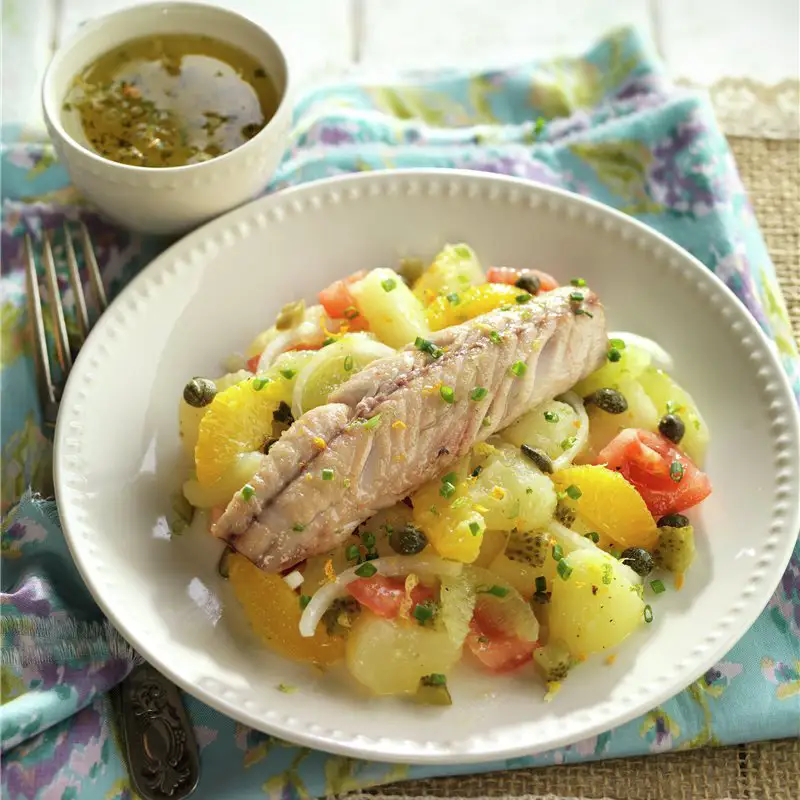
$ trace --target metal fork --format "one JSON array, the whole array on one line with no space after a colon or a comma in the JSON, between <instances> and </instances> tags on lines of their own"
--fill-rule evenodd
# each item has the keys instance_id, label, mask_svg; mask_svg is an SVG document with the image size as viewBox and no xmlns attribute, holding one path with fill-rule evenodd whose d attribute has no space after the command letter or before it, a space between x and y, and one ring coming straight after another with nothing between
<instances>
[{"instance_id":1,"label":"metal fork","mask_svg":"<svg viewBox=\"0 0 800 800\"><path fill-rule=\"evenodd\" d=\"M137 794L146 800L180 800L193 793L199 778L199 750L178 688L147 663L138 664L116 691L112 699L117 711L125 747L130 777ZM59 288L53 236L51 231L43 231L41 255L45 278L46 306L42 301L33 240L29 234L24 235L28 314L33 342L37 382L45 433L52 438L54 432L63 390L74 361L92 326L88 312L73 235L67 222L63 227L65 260L72 292L77 331L73 338L69 336L64 304ZM99 315L107 309L107 299L101 275L88 231L83 223L77 223L78 239ZM47 306L52 320L53 346L49 346L44 321Z\"/></svg>"}]
</instances>

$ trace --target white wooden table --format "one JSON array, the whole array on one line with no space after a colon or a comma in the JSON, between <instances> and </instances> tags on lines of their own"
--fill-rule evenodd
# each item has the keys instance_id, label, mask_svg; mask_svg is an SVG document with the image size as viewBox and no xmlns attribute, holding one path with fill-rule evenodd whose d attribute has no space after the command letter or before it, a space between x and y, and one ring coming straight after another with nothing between
<instances>
[{"instance_id":1,"label":"white wooden table","mask_svg":"<svg viewBox=\"0 0 800 800\"><path fill-rule=\"evenodd\" d=\"M270 29L286 45L297 77L304 88L324 80L366 71L382 73L415 68L500 64L579 52L612 26L634 24L653 40L675 78L689 84L709 88L727 133L793 138L800 135L798 119L800 64L800 2L794 0L517 0L220 0L219 4L244 13ZM41 126L37 86L52 51L85 20L130 4L138 0L2 0L2 121Z\"/></svg>"}]
</instances>

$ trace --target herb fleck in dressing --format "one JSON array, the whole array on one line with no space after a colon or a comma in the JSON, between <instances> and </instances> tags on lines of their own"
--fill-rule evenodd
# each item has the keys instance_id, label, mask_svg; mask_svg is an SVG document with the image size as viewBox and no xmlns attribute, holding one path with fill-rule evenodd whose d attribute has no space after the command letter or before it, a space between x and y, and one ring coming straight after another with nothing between
<instances>
[{"instance_id":1,"label":"herb fleck in dressing","mask_svg":"<svg viewBox=\"0 0 800 800\"><path fill-rule=\"evenodd\" d=\"M123 164L146 167L175 167L209 160L232 150L251 139L266 125L277 109L278 95L264 68L252 57L236 47L206 36L177 34L134 39L102 55L75 78L63 105L65 127L103 157Z\"/></svg>"}]
</instances>

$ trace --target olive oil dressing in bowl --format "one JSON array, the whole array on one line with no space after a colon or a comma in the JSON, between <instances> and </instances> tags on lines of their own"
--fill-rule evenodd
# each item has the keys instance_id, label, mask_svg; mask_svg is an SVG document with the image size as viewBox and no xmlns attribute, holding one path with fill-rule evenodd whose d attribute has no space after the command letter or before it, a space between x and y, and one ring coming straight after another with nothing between
<instances>
[{"instance_id":1,"label":"olive oil dressing in bowl","mask_svg":"<svg viewBox=\"0 0 800 800\"><path fill-rule=\"evenodd\" d=\"M42 99L45 120L57 153L77 189L102 213L127 228L153 233L172 234L184 232L251 199L266 188L283 155L291 121L289 69L282 49L269 33L243 16L214 6L190 2L159 2L127 8L86 24L54 55L43 80Z\"/></svg>"},{"instance_id":2,"label":"olive oil dressing in bowl","mask_svg":"<svg viewBox=\"0 0 800 800\"><path fill-rule=\"evenodd\" d=\"M279 98L271 79L257 59L237 47L208 36L171 34L163 36L139 38L125 43L102 55L76 77L62 106L64 128L75 138L105 158L131 166L172 167L203 162L233 150L251 139L263 129L277 109Z\"/></svg>"}]
</instances>

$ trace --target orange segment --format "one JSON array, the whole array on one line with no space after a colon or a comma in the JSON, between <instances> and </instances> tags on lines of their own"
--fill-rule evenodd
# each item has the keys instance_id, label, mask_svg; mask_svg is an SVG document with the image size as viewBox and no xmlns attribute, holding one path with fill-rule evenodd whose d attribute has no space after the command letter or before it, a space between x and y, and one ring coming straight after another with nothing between
<instances>
[{"instance_id":1,"label":"orange segment","mask_svg":"<svg viewBox=\"0 0 800 800\"><path fill-rule=\"evenodd\" d=\"M488 283L468 288L461 291L437 297L425 311L430 328L435 331L470 320L506 304L517 304L517 297L526 297L526 292L514 286L496 283Z\"/></svg>"},{"instance_id":2,"label":"orange segment","mask_svg":"<svg viewBox=\"0 0 800 800\"><path fill-rule=\"evenodd\" d=\"M236 554L231 559L229 570L229 580L250 624L258 636L272 649L281 655L294 660L323 665L331 664L344 656L344 639L330 635L325 631L324 625L320 625L313 637L302 637L298 628L301 612L298 594L289 587L280 575L264 573L243 556Z\"/></svg>"},{"instance_id":3,"label":"orange segment","mask_svg":"<svg viewBox=\"0 0 800 800\"><path fill-rule=\"evenodd\" d=\"M569 505L601 535L607 537L622 548L637 547L652 549L657 543L657 529L653 518L637 490L619 474L603 467L586 465L569 467L554 474L553 480L559 492L565 492L571 486L577 487L581 495L574 500L569 493L561 501Z\"/></svg>"},{"instance_id":4,"label":"orange segment","mask_svg":"<svg viewBox=\"0 0 800 800\"><path fill-rule=\"evenodd\" d=\"M195 461L198 482L204 486L210 486L220 479L236 462L241 454L261 450L272 431L273 415L285 393L281 378L265 383L264 379L250 378L234 385L217 394L201 420L197 444L195 448Z\"/></svg>"}]
</instances>

